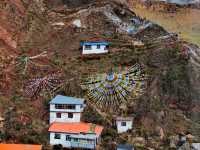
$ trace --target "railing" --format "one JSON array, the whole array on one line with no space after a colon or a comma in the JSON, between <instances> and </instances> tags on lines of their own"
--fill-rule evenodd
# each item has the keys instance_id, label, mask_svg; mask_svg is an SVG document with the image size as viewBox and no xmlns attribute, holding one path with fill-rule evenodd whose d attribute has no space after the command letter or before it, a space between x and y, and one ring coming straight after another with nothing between
<instances>
[{"instance_id":1,"label":"railing","mask_svg":"<svg viewBox=\"0 0 200 150\"><path fill-rule=\"evenodd\" d=\"M71 147L78 148L84 148L91 149L95 149L95 144L85 144L77 142L71 142Z\"/></svg>"}]
</instances>

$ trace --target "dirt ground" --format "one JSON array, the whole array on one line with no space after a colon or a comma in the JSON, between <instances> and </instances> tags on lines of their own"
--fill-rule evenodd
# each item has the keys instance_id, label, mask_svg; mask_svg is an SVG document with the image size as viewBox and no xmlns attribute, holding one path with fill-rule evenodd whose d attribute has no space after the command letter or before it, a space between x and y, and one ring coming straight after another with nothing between
<instances>
[{"instance_id":1,"label":"dirt ground","mask_svg":"<svg viewBox=\"0 0 200 150\"><path fill-rule=\"evenodd\" d=\"M151 8L147 8L139 4L137 5L135 5L132 7L134 12L138 15L145 18L150 20L162 26L168 31L177 33L180 37L181 38L185 40L198 45L199 47L200 45L200 11L199 9L185 8L178 8L176 12L171 13L165 12Z\"/></svg>"}]
</instances>

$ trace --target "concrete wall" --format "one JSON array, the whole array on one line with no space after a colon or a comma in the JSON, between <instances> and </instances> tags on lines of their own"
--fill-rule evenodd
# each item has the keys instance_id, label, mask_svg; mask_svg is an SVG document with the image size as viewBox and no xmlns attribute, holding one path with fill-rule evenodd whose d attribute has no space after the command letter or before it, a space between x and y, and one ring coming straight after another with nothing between
<instances>
[{"instance_id":1,"label":"concrete wall","mask_svg":"<svg viewBox=\"0 0 200 150\"><path fill-rule=\"evenodd\" d=\"M73 113L73 118L69 118L68 115L68 113L66 112L60 112L61 114L61 118L57 118L56 115L57 112L50 112L50 121L49 119L50 124L53 122L80 122L81 117L81 113Z\"/></svg>"},{"instance_id":2,"label":"concrete wall","mask_svg":"<svg viewBox=\"0 0 200 150\"><path fill-rule=\"evenodd\" d=\"M55 133L51 132L50 135L50 145L56 145L60 144L64 147L71 147L71 142L70 141L66 141L66 134L61 134L61 139L55 139Z\"/></svg>"},{"instance_id":3,"label":"concrete wall","mask_svg":"<svg viewBox=\"0 0 200 150\"><path fill-rule=\"evenodd\" d=\"M126 130L132 129L132 121L118 121L116 122L117 128L118 133L122 133L128 131ZM126 122L126 126L122 126L122 122Z\"/></svg>"},{"instance_id":4,"label":"concrete wall","mask_svg":"<svg viewBox=\"0 0 200 150\"><path fill-rule=\"evenodd\" d=\"M96 145L96 137L95 135L85 134L87 135L77 134L73 134L61 133L57 133L61 135L61 138L59 139L55 139L55 134L56 133L52 132L50 134L50 145L56 145L60 144L64 147L69 148L75 147L79 148L83 147L81 148L95 149ZM72 136L72 137L71 141L66 141L66 135ZM82 141L77 141L79 142L74 141L73 138L79 138L79 136L81 140L82 138ZM90 139L94 141L87 142L83 140Z\"/></svg>"},{"instance_id":5,"label":"concrete wall","mask_svg":"<svg viewBox=\"0 0 200 150\"><path fill-rule=\"evenodd\" d=\"M50 104L50 113L51 111L58 112L83 112L84 106L85 105L76 105L75 109L57 109L55 108L55 104Z\"/></svg>"},{"instance_id":6,"label":"concrete wall","mask_svg":"<svg viewBox=\"0 0 200 150\"><path fill-rule=\"evenodd\" d=\"M92 45L90 50L86 49L85 48L85 44L82 49L82 54L97 54L108 53L108 50L105 45L101 45L100 48L100 50L99 48L98 50L96 45Z\"/></svg>"}]
</instances>

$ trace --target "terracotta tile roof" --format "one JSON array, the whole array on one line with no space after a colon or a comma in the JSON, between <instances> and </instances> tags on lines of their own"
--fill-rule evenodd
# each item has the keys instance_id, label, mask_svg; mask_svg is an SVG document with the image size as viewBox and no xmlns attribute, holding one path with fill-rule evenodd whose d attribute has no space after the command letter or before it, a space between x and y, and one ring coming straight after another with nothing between
<instances>
[{"instance_id":1,"label":"terracotta tile roof","mask_svg":"<svg viewBox=\"0 0 200 150\"><path fill-rule=\"evenodd\" d=\"M81 122L77 123L61 123L55 122L53 123L52 123L49 129L49 132L54 132L71 133L94 133L99 136L101 133L103 129L103 127L101 126L90 123L85 123Z\"/></svg>"},{"instance_id":2,"label":"terracotta tile roof","mask_svg":"<svg viewBox=\"0 0 200 150\"><path fill-rule=\"evenodd\" d=\"M40 145L34 145L20 144L0 144L0 150L41 150L42 148L42 146Z\"/></svg>"}]
</instances>

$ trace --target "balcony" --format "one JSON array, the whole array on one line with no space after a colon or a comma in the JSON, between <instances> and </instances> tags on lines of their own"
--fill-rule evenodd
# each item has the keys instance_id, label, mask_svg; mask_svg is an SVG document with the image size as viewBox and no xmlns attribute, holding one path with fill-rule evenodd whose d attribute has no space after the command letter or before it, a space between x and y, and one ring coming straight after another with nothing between
<instances>
[{"instance_id":1,"label":"balcony","mask_svg":"<svg viewBox=\"0 0 200 150\"><path fill-rule=\"evenodd\" d=\"M55 104L51 104L50 107L50 111L59 112L83 112L84 106L80 105L76 105L75 107L70 107L72 108L68 107L56 107Z\"/></svg>"},{"instance_id":2,"label":"balcony","mask_svg":"<svg viewBox=\"0 0 200 150\"><path fill-rule=\"evenodd\" d=\"M80 148L91 149L95 149L95 144L79 143L80 142L71 142L71 147L76 148Z\"/></svg>"}]
</instances>

